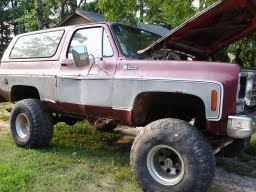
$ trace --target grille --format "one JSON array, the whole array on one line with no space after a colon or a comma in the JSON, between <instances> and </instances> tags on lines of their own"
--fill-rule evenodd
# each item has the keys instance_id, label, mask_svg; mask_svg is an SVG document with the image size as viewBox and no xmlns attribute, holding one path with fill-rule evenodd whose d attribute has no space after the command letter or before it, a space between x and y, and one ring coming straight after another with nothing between
<instances>
[{"instance_id":1,"label":"grille","mask_svg":"<svg viewBox=\"0 0 256 192\"><path fill-rule=\"evenodd\" d=\"M249 106L255 105L256 103L256 75L252 74L254 75L252 76L253 80L252 89L250 90L248 90L248 100L250 100L250 102Z\"/></svg>"},{"instance_id":2,"label":"grille","mask_svg":"<svg viewBox=\"0 0 256 192\"><path fill-rule=\"evenodd\" d=\"M240 82L239 80L240 85L240 89L238 93L238 99L241 100L241 99L245 101L246 105L251 106L252 106L256 105L256 76L254 72L250 71L248 72L244 72L240 73Z\"/></svg>"},{"instance_id":3,"label":"grille","mask_svg":"<svg viewBox=\"0 0 256 192\"><path fill-rule=\"evenodd\" d=\"M244 99L245 97L246 92L246 88L247 76L240 76L240 88L238 96L239 99Z\"/></svg>"}]
</instances>

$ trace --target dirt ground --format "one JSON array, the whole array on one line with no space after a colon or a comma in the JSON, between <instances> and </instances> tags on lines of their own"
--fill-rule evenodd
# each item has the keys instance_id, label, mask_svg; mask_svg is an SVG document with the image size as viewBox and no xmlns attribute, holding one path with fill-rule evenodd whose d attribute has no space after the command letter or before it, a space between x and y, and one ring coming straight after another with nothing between
<instances>
[{"instance_id":1,"label":"dirt ground","mask_svg":"<svg viewBox=\"0 0 256 192\"><path fill-rule=\"evenodd\" d=\"M7 134L9 131L9 123L4 121L1 121L0 119L0 134Z\"/></svg>"},{"instance_id":2,"label":"dirt ground","mask_svg":"<svg viewBox=\"0 0 256 192\"><path fill-rule=\"evenodd\" d=\"M214 181L214 185L218 186L223 192L256 192L256 179L244 176L240 176L233 173L229 173L223 170L222 168L218 167L216 169L216 173Z\"/></svg>"}]
</instances>

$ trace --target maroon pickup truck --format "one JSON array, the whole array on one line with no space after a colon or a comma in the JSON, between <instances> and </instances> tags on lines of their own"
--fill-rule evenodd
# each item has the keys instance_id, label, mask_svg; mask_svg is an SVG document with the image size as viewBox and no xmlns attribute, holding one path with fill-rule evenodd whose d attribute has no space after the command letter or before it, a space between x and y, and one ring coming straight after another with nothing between
<instances>
[{"instance_id":1,"label":"maroon pickup truck","mask_svg":"<svg viewBox=\"0 0 256 192\"><path fill-rule=\"evenodd\" d=\"M214 54L230 44L256 31L256 0L228 0L219 2L174 30L168 35L164 37L136 28L116 23L102 23L87 25L71 26L40 31L20 35L15 37L7 49L2 59L0 73L0 98L2 102L11 101L17 103L12 110L10 124L13 138L18 147L37 148L48 145L52 137L53 125L61 121L71 124L84 119L94 122L99 120L107 122L113 126L122 125L133 127L142 127L140 132L136 137L131 150L131 165L136 178L144 191L174 191L179 192L206 191L210 185L214 175L215 164L214 155L218 150L233 152L241 150L244 143L255 131L256 99L256 71L243 69L239 65L214 61ZM222 140L214 150L210 142Z\"/></svg>"}]
</instances>

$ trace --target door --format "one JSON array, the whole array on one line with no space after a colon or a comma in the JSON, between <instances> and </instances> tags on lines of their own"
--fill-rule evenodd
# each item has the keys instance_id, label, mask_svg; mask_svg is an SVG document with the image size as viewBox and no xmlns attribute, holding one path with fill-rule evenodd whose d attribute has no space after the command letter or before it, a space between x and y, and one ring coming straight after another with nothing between
<instances>
[{"instance_id":1,"label":"door","mask_svg":"<svg viewBox=\"0 0 256 192\"><path fill-rule=\"evenodd\" d=\"M60 72L58 76L57 84L59 103L63 109L64 112L69 114L85 116L89 115L98 116L112 116L108 109L111 109L112 105L112 96L113 76L115 72L116 64L116 59L114 59L114 53L106 30L102 27L92 27L88 28L82 28L75 30L73 34L67 50L66 59L62 62ZM77 67L72 54L72 50L81 45L85 46L88 52L89 58L89 62L87 66Z\"/></svg>"}]
</instances>

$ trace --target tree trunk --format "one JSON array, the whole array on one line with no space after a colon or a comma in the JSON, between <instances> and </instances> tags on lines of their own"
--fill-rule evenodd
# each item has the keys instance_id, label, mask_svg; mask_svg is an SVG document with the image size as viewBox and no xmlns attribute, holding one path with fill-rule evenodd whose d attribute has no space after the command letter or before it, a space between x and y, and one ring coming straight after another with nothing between
<instances>
[{"instance_id":1,"label":"tree trunk","mask_svg":"<svg viewBox=\"0 0 256 192\"><path fill-rule=\"evenodd\" d=\"M145 0L138 0L140 9L139 13L140 11L140 22L142 22L143 24L144 18L143 20L144 14L144 2L143 1Z\"/></svg>"},{"instance_id":2,"label":"tree trunk","mask_svg":"<svg viewBox=\"0 0 256 192\"><path fill-rule=\"evenodd\" d=\"M43 5L42 0L37 0L37 10L36 8L37 12L37 16L38 28L40 30L44 28L43 12Z\"/></svg>"},{"instance_id":3,"label":"tree trunk","mask_svg":"<svg viewBox=\"0 0 256 192\"><path fill-rule=\"evenodd\" d=\"M71 13L75 12L75 11L77 8L77 0L71 0L67 2L69 3L68 4L70 8Z\"/></svg>"},{"instance_id":4,"label":"tree trunk","mask_svg":"<svg viewBox=\"0 0 256 192\"><path fill-rule=\"evenodd\" d=\"M13 27L13 31L14 35L17 35L18 34L17 23L15 20L16 20L15 13L12 13ZM17 1L16 0L12 0L11 3L11 7L13 8L17 7Z\"/></svg>"},{"instance_id":5,"label":"tree trunk","mask_svg":"<svg viewBox=\"0 0 256 192\"><path fill-rule=\"evenodd\" d=\"M84 1L85 0L80 0L79 5L78 3L77 8L80 8L83 2L86 3L86 0Z\"/></svg>"},{"instance_id":6,"label":"tree trunk","mask_svg":"<svg viewBox=\"0 0 256 192\"><path fill-rule=\"evenodd\" d=\"M0 25L0 47L1 51L3 51L4 43L4 28L3 30L4 27L2 23Z\"/></svg>"},{"instance_id":7,"label":"tree trunk","mask_svg":"<svg viewBox=\"0 0 256 192\"><path fill-rule=\"evenodd\" d=\"M65 19L65 9L66 1L64 0L62 2L61 0L60 11L60 19L61 21Z\"/></svg>"}]
</instances>

